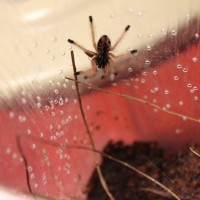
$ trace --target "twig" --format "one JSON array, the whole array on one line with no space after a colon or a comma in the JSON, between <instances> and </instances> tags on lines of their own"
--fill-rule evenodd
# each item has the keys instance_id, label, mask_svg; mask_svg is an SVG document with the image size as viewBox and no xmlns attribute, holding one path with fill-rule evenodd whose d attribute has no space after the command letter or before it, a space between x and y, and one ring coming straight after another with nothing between
<instances>
[{"instance_id":1,"label":"twig","mask_svg":"<svg viewBox=\"0 0 200 200\"><path fill-rule=\"evenodd\" d=\"M65 77L67 79L78 83L91 88L98 91L113 95L118 96L119 96L135 101L145 104L162 111L167 113L171 115L178 116L176 117L184 118L191 121L195 122L200 123L200 119L199 119L189 116L178 113L167 109L159 106L155 104L145 100L132 96L120 93L112 92L108 90L103 89L93 85L88 84L75 80L71 78Z\"/></svg>"},{"instance_id":2,"label":"twig","mask_svg":"<svg viewBox=\"0 0 200 200\"><path fill-rule=\"evenodd\" d=\"M192 147L189 147L190 151L197 156L200 157L200 154L195 151Z\"/></svg>"},{"instance_id":3,"label":"twig","mask_svg":"<svg viewBox=\"0 0 200 200\"><path fill-rule=\"evenodd\" d=\"M78 81L76 73L76 67L75 63L74 54L72 50L71 52L71 56L73 68L75 80L75 84L78 98L79 105L82 117L86 130L87 133L91 144L94 151L95 153L96 147L95 149L95 144L91 135L91 133L89 129L89 127L86 120L83 108L80 94L79 89ZM94 154L95 158L96 165L96 169L99 177L99 179L103 188L110 199L111 200L115 200L115 199L109 190L106 182L103 176L97 159L96 154Z\"/></svg>"},{"instance_id":4,"label":"twig","mask_svg":"<svg viewBox=\"0 0 200 200\"><path fill-rule=\"evenodd\" d=\"M33 195L33 196L35 200L35 197L32 191L30 183L30 178L28 170L28 163L25 155L22 148L21 147L21 137L20 135L16 135L16 139L17 147L23 160L25 166L25 170L26 180L29 192Z\"/></svg>"}]
</instances>

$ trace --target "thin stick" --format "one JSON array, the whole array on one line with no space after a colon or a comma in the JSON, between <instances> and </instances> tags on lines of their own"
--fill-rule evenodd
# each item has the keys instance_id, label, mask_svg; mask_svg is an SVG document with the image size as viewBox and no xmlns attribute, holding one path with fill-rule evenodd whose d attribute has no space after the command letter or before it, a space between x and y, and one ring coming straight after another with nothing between
<instances>
[{"instance_id":1,"label":"thin stick","mask_svg":"<svg viewBox=\"0 0 200 200\"><path fill-rule=\"evenodd\" d=\"M88 124L87 125L87 120L86 120L82 104L82 102L79 90L78 82L76 72L76 67L75 63L74 54L72 50L71 52L71 56L73 68L75 80L75 84L78 98L79 105L82 117L86 130L87 133L91 144L94 151L95 153L96 147L95 149L95 144L91 135ZM116 200L110 192L107 185L105 180L103 176L97 159L96 154L94 154L95 158L96 165L96 169L99 177L99 179L103 188L110 199L111 200Z\"/></svg>"},{"instance_id":2,"label":"thin stick","mask_svg":"<svg viewBox=\"0 0 200 200\"><path fill-rule=\"evenodd\" d=\"M197 156L200 157L200 154L195 151L192 147L189 147L190 151Z\"/></svg>"},{"instance_id":3,"label":"thin stick","mask_svg":"<svg viewBox=\"0 0 200 200\"><path fill-rule=\"evenodd\" d=\"M33 195L34 199L35 199L35 197L32 191L30 183L30 178L28 170L28 163L25 155L22 148L21 147L21 139L20 135L17 135L16 138L17 147L19 151L24 163L25 169L26 180L29 192Z\"/></svg>"},{"instance_id":4,"label":"thin stick","mask_svg":"<svg viewBox=\"0 0 200 200\"><path fill-rule=\"evenodd\" d=\"M176 194L164 185L155 179L143 172L134 167L129 164L114 157L100 151L96 149L83 146L73 145L61 144L57 142L50 141L40 138L35 137L32 135L22 135L21 133L21 137L24 137L43 144L66 149L68 148L75 149L79 149L88 151L92 151L99 154L104 157L117 163L118 163L123 166L130 169L135 172L149 180L157 185L166 191L174 197L175 199L180 200L181 200Z\"/></svg>"},{"instance_id":5,"label":"thin stick","mask_svg":"<svg viewBox=\"0 0 200 200\"><path fill-rule=\"evenodd\" d=\"M169 110L159 106L155 104L145 100L132 96L120 93L111 92L111 91L100 88L93 85L88 84L75 80L71 78L65 77L66 79L79 83L83 85L91 88L95 90L109 94L116 95L114 96L119 96L132 100L145 104L162 111L167 113L171 115L178 116L176 117L184 118L191 121L195 122L200 123L200 119L195 118L190 116L185 115Z\"/></svg>"}]
</instances>

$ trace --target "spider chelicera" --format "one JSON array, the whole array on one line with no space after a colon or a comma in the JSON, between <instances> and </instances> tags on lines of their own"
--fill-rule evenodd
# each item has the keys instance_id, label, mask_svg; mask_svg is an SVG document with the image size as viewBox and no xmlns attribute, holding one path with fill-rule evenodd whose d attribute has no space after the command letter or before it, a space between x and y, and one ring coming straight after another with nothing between
<instances>
[{"instance_id":1,"label":"spider chelicera","mask_svg":"<svg viewBox=\"0 0 200 200\"><path fill-rule=\"evenodd\" d=\"M83 50L85 54L91 58L93 59L91 61L92 65L92 69L91 69L84 71L79 71L74 75L78 75L83 74L85 79L90 78L95 76L98 70L98 68L103 70L104 76L103 74L101 78L105 78L108 74L112 74L117 75L117 73L116 68L112 59L113 58L124 56L125 55L119 55L117 56L112 53L111 52L115 50L117 46L121 41L125 35L128 30L130 29L130 25L127 25L124 30L122 34L112 47L111 42L108 36L106 35L101 36L97 44L96 44L95 40L95 36L92 16L89 16L90 28L91 29L93 46L96 52L91 51L86 49L82 46L73 40L69 39L68 38L68 42L76 46L82 50ZM137 50L131 50L130 53L133 54L137 52Z\"/></svg>"}]
</instances>

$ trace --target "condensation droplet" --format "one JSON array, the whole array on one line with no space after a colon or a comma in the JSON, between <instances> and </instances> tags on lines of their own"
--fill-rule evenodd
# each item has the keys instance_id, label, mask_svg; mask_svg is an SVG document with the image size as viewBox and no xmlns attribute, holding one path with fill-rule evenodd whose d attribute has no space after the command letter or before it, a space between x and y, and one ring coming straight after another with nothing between
<instances>
[{"instance_id":1,"label":"condensation droplet","mask_svg":"<svg viewBox=\"0 0 200 200\"><path fill-rule=\"evenodd\" d=\"M111 14L110 16L111 18L115 18L116 17L115 14Z\"/></svg>"},{"instance_id":2,"label":"condensation droplet","mask_svg":"<svg viewBox=\"0 0 200 200\"><path fill-rule=\"evenodd\" d=\"M183 67L182 66L181 64L177 64L177 68L179 69Z\"/></svg>"},{"instance_id":3,"label":"condensation droplet","mask_svg":"<svg viewBox=\"0 0 200 200\"><path fill-rule=\"evenodd\" d=\"M164 90L164 94L169 94L169 90L165 89L167 90Z\"/></svg>"},{"instance_id":4,"label":"condensation droplet","mask_svg":"<svg viewBox=\"0 0 200 200\"><path fill-rule=\"evenodd\" d=\"M27 129L27 134L29 135L33 134L32 133L31 129Z\"/></svg>"},{"instance_id":5,"label":"condensation droplet","mask_svg":"<svg viewBox=\"0 0 200 200\"><path fill-rule=\"evenodd\" d=\"M52 61L55 60L55 56L52 56L51 59Z\"/></svg>"},{"instance_id":6,"label":"condensation droplet","mask_svg":"<svg viewBox=\"0 0 200 200\"><path fill-rule=\"evenodd\" d=\"M198 58L197 57L193 57L192 60L193 62L197 62L198 60Z\"/></svg>"},{"instance_id":7,"label":"condensation droplet","mask_svg":"<svg viewBox=\"0 0 200 200\"><path fill-rule=\"evenodd\" d=\"M179 105L182 106L184 105L183 101L179 101Z\"/></svg>"},{"instance_id":8,"label":"condensation droplet","mask_svg":"<svg viewBox=\"0 0 200 200\"><path fill-rule=\"evenodd\" d=\"M55 94L58 94L58 90L56 88L54 91Z\"/></svg>"},{"instance_id":9,"label":"condensation droplet","mask_svg":"<svg viewBox=\"0 0 200 200\"><path fill-rule=\"evenodd\" d=\"M20 115L18 118L19 122L22 123L26 121L26 116L24 116Z\"/></svg>"},{"instance_id":10,"label":"condensation droplet","mask_svg":"<svg viewBox=\"0 0 200 200\"><path fill-rule=\"evenodd\" d=\"M13 119L15 115L13 111L10 111L9 114L9 118L12 119Z\"/></svg>"},{"instance_id":11,"label":"condensation droplet","mask_svg":"<svg viewBox=\"0 0 200 200\"><path fill-rule=\"evenodd\" d=\"M140 18L143 14L142 11L138 11L137 14Z\"/></svg>"},{"instance_id":12,"label":"condensation droplet","mask_svg":"<svg viewBox=\"0 0 200 200\"><path fill-rule=\"evenodd\" d=\"M166 104L165 106L167 109L171 108L171 105L170 104Z\"/></svg>"},{"instance_id":13,"label":"condensation droplet","mask_svg":"<svg viewBox=\"0 0 200 200\"><path fill-rule=\"evenodd\" d=\"M54 37L53 40L53 42L57 42L58 38L57 40L57 37Z\"/></svg>"},{"instance_id":14,"label":"condensation droplet","mask_svg":"<svg viewBox=\"0 0 200 200\"><path fill-rule=\"evenodd\" d=\"M69 102L69 101L67 97L65 99L66 104L67 103Z\"/></svg>"},{"instance_id":15,"label":"condensation droplet","mask_svg":"<svg viewBox=\"0 0 200 200\"><path fill-rule=\"evenodd\" d=\"M195 92L194 91L193 89L190 89L190 92L191 94Z\"/></svg>"},{"instance_id":16,"label":"condensation droplet","mask_svg":"<svg viewBox=\"0 0 200 200\"><path fill-rule=\"evenodd\" d=\"M183 131L180 129L176 129L175 132L177 134L179 134Z\"/></svg>"},{"instance_id":17,"label":"condensation droplet","mask_svg":"<svg viewBox=\"0 0 200 200\"><path fill-rule=\"evenodd\" d=\"M131 8L129 8L129 13L132 14L133 13L133 9Z\"/></svg>"},{"instance_id":18,"label":"condensation droplet","mask_svg":"<svg viewBox=\"0 0 200 200\"><path fill-rule=\"evenodd\" d=\"M48 111L49 110L49 106L47 105L45 105L45 110Z\"/></svg>"},{"instance_id":19,"label":"condensation droplet","mask_svg":"<svg viewBox=\"0 0 200 200\"><path fill-rule=\"evenodd\" d=\"M171 35L176 36L177 33L176 30L173 29L171 32Z\"/></svg>"},{"instance_id":20,"label":"condensation droplet","mask_svg":"<svg viewBox=\"0 0 200 200\"><path fill-rule=\"evenodd\" d=\"M147 76L147 72L145 71L141 74L143 74L143 76Z\"/></svg>"},{"instance_id":21,"label":"condensation droplet","mask_svg":"<svg viewBox=\"0 0 200 200\"><path fill-rule=\"evenodd\" d=\"M9 148L10 147L6 148L6 154L10 154L11 153L11 149Z\"/></svg>"},{"instance_id":22,"label":"condensation droplet","mask_svg":"<svg viewBox=\"0 0 200 200\"><path fill-rule=\"evenodd\" d=\"M196 33L195 36L195 38L199 39L198 38L200 37L198 33Z\"/></svg>"},{"instance_id":23,"label":"condensation droplet","mask_svg":"<svg viewBox=\"0 0 200 200\"><path fill-rule=\"evenodd\" d=\"M35 149L36 148L36 144L33 143L32 145L32 149Z\"/></svg>"},{"instance_id":24,"label":"condensation droplet","mask_svg":"<svg viewBox=\"0 0 200 200\"><path fill-rule=\"evenodd\" d=\"M186 121L188 119L186 118L188 117L184 116L182 117L183 121Z\"/></svg>"},{"instance_id":25,"label":"condensation droplet","mask_svg":"<svg viewBox=\"0 0 200 200\"><path fill-rule=\"evenodd\" d=\"M188 68L183 68L183 72L186 73L188 72Z\"/></svg>"},{"instance_id":26,"label":"condensation droplet","mask_svg":"<svg viewBox=\"0 0 200 200\"><path fill-rule=\"evenodd\" d=\"M59 105L63 105L64 103L63 99L61 97L59 100Z\"/></svg>"},{"instance_id":27,"label":"condensation droplet","mask_svg":"<svg viewBox=\"0 0 200 200\"><path fill-rule=\"evenodd\" d=\"M195 86L194 85L193 90L197 91L199 89L197 88L199 87Z\"/></svg>"},{"instance_id":28,"label":"condensation droplet","mask_svg":"<svg viewBox=\"0 0 200 200\"><path fill-rule=\"evenodd\" d=\"M189 82L187 85L188 88L191 88L192 86L191 82L190 84Z\"/></svg>"},{"instance_id":29,"label":"condensation droplet","mask_svg":"<svg viewBox=\"0 0 200 200\"><path fill-rule=\"evenodd\" d=\"M143 84L147 81L143 78L141 80L142 85Z\"/></svg>"},{"instance_id":30,"label":"condensation droplet","mask_svg":"<svg viewBox=\"0 0 200 200\"><path fill-rule=\"evenodd\" d=\"M41 108L42 104L39 102L37 102L36 106L37 104L37 108Z\"/></svg>"},{"instance_id":31,"label":"condensation droplet","mask_svg":"<svg viewBox=\"0 0 200 200\"><path fill-rule=\"evenodd\" d=\"M33 168L30 166L28 166L27 169L29 173L33 171Z\"/></svg>"},{"instance_id":32,"label":"condensation droplet","mask_svg":"<svg viewBox=\"0 0 200 200\"><path fill-rule=\"evenodd\" d=\"M132 68L128 68L128 72L132 72L134 70Z\"/></svg>"},{"instance_id":33,"label":"condensation droplet","mask_svg":"<svg viewBox=\"0 0 200 200\"><path fill-rule=\"evenodd\" d=\"M46 49L45 53L48 54L49 54L50 50L49 52L49 49Z\"/></svg>"},{"instance_id":34,"label":"condensation droplet","mask_svg":"<svg viewBox=\"0 0 200 200\"><path fill-rule=\"evenodd\" d=\"M43 138L44 137L44 133L42 132L40 132L40 137Z\"/></svg>"},{"instance_id":35,"label":"condensation droplet","mask_svg":"<svg viewBox=\"0 0 200 200\"><path fill-rule=\"evenodd\" d=\"M60 54L63 56L67 55L66 54L66 52L64 51Z\"/></svg>"},{"instance_id":36,"label":"condensation droplet","mask_svg":"<svg viewBox=\"0 0 200 200\"><path fill-rule=\"evenodd\" d=\"M75 85L72 85L72 89L75 90L76 89Z\"/></svg>"},{"instance_id":37,"label":"condensation droplet","mask_svg":"<svg viewBox=\"0 0 200 200\"><path fill-rule=\"evenodd\" d=\"M16 159L17 158L17 154L15 153L13 153L12 156L13 159Z\"/></svg>"},{"instance_id":38,"label":"condensation droplet","mask_svg":"<svg viewBox=\"0 0 200 200\"><path fill-rule=\"evenodd\" d=\"M26 98L21 98L21 100L22 104L26 104L27 102Z\"/></svg>"},{"instance_id":39,"label":"condensation droplet","mask_svg":"<svg viewBox=\"0 0 200 200\"><path fill-rule=\"evenodd\" d=\"M194 96L194 100L197 101L199 100L199 97L198 96Z\"/></svg>"},{"instance_id":40,"label":"condensation droplet","mask_svg":"<svg viewBox=\"0 0 200 200\"><path fill-rule=\"evenodd\" d=\"M174 80L179 80L179 78L176 74L174 77Z\"/></svg>"},{"instance_id":41,"label":"condensation droplet","mask_svg":"<svg viewBox=\"0 0 200 200\"><path fill-rule=\"evenodd\" d=\"M149 59L148 61L147 59L145 62L146 65L149 65L150 63Z\"/></svg>"},{"instance_id":42,"label":"condensation droplet","mask_svg":"<svg viewBox=\"0 0 200 200\"><path fill-rule=\"evenodd\" d=\"M150 51L151 50L151 46L149 45L147 45L147 50Z\"/></svg>"},{"instance_id":43,"label":"condensation droplet","mask_svg":"<svg viewBox=\"0 0 200 200\"><path fill-rule=\"evenodd\" d=\"M153 72L153 75L157 75L158 73L155 69Z\"/></svg>"}]
</instances>

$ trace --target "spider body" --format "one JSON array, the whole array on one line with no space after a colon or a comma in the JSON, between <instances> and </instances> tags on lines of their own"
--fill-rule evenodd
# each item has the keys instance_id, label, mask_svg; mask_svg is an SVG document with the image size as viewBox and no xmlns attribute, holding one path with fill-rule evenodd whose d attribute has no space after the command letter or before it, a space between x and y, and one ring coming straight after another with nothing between
<instances>
[{"instance_id":1,"label":"spider body","mask_svg":"<svg viewBox=\"0 0 200 200\"><path fill-rule=\"evenodd\" d=\"M109 62L109 53L111 45L111 43L109 37L107 35L103 35L99 40L97 46L97 53L94 59L98 68L106 69L105 68L106 66Z\"/></svg>"},{"instance_id":2,"label":"spider body","mask_svg":"<svg viewBox=\"0 0 200 200\"><path fill-rule=\"evenodd\" d=\"M129 29L131 25L127 25L124 30L124 31L120 37L113 46L111 46L111 42L108 36L106 35L101 36L97 44L96 44L93 24L93 20L92 16L89 16L89 19L92 36L93 46L96 51L96 52L91 51L86 49L85 48L74 41L68 38L68 42L75 45L84 51L84 53L88 56L92 58L92 69L86 71L82 71L76 72L76 75L83 74L85 74L84 78L92 77L96 75L97 71L98 68L103 70L104 75L101 77L103 78L109 74L112 74L117 75L116 68L113 63L112 58L125 56L127 54L116 56L111 53L117 46L119 43L123 38L125 34ZM137 52L137 50L133 50L129 53L133 54Z\"/></svg>"}]
</instances>

